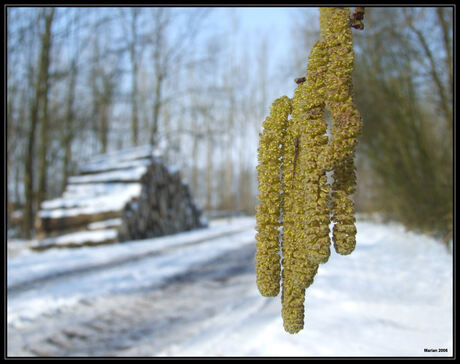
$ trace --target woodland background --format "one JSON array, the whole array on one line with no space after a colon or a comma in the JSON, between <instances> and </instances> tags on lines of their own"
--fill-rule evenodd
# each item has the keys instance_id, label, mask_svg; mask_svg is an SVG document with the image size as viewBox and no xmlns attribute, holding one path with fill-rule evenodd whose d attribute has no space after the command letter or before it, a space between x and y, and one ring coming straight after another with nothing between
<instances>
[{"instance_id":1,"label":"woodland background","mask_svg":"<svg viewBox=\"0 0 460 364\"><path fill-rule=\"evenodd\" d=\"M317 8L193 8L7 7L6 12L6 101L7 209L9 235L33 238L33 220L41 201L61 195L68 177L75 173L80 162L91 155L143 144L162 145L166 163L179 167L200 206L209 214L216 211L254 213L257 202L257 183L256 176L258 133L272 101L282 95L293 96L296 78L304 75L309 51L319 32ZM401 222L408 228L450 240L453 228L453 91L453 43L454 7L373 8L369 6L366 10L364 31L353 30L356 56L354 78L355 101L363 117L364 126L357 154L358 188L355 197L358 212Z\"/></svg>"}]
</instances>

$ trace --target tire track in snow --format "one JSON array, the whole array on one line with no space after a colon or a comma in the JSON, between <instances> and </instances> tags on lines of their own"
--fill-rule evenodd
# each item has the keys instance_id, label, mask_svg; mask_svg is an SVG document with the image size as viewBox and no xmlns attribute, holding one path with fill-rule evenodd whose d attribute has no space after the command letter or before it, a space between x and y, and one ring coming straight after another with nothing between
<instances>
[{"instance_id":1,"label":"tire track in snow","mask_svg":"<svg viewBox=\"0 0 460 364\"><path fill-rule=\"evenodd\" d=\"M146 355L155 355L167 345L196 330L207 320L218 314L222 308L234 303L235 288L231 282L237 277L246 275L253 279L255 243L248 240L244 244L223 252L207 261L202 261L190 266L185 270L172 275L161 281L132 291L82 299L76 304L64 307L54 312L43 314L17 327L8 326L8 355L51 356L113 356L136 350L141 344L148 347ZM85 271L88 275L96 274L100 269ZM247 284L237 284L238 289L247 289ZM63 275L58 280L64 280L70 276ZM221 295L221 290L233 293ZM234 236L236 232L225 236ZM52 280L47 283L52 284Z\"/></svg>"},{"instance_id":2,"label":"tire track in snow","mask_svg":"<svg viewBox=\"0 0 460 364\"><path fill-rule=\"evenodd\" d=\"M131 263L148 258L166 254L176 251L184 247L198 245L218 238L229 237L248 230L248 226L243 228L235 229L230 232L219 232L210 234L204 239L199 237L183 243L168 247L168 246L157 249L151 251L115 259L108 262L78 267L72 269L59 272L55 272L51 275L35 278L27 281L14 284L8 286L8 295L12 296L18 293L29 290L51 281L68 278L72 276L77 276L82 274L93 273L106 270L121 265ZM121 243L125 245L130 243Z\"/></svg>"}]
</instances>

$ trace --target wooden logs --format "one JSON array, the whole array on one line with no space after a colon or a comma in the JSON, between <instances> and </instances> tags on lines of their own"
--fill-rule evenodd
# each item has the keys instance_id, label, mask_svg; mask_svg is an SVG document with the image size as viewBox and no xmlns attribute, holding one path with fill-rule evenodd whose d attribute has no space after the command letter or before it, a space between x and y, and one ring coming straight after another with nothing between
<instances>
[{"instance_id":1,"label":"wooden logs","mask_svg":"<svg viewBox=\"0 0 460 364\"><path fill-rule=\"evenodd\" d=\"M80 175L71 177L62 198L43 202L36 224L38 242L35 248L42 249L54 246L63 246L70 247L150 238L203 227L205 223L201 216L202 212L196 205L188 186L182 182L179 171L165 166L159 157L154 157L150 148L138 147L105 155L95 156L80 168ZM107 231L107 240L102 239L102 231ZM117 231L114 238L112 231Z\"/></svg>"}]
</instances>

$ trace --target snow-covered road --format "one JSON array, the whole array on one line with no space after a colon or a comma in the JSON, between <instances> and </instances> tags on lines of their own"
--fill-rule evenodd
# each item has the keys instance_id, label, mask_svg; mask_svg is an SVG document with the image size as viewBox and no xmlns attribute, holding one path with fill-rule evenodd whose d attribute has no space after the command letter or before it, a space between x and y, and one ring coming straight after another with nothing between
<instances>
[{"instance_id":1,"label":"snow-covered road","mask_svg":"<svg viewBox=\"0 0 460 364\"><path fill-rule=\"evenodd\" d=\"M280 297L266 298L260 296L255 285L254 260L254 218L236 218L231 220L214 224L209 228L162 238L105 246L32 252L12 257L8 262L8 356L303 356L452 356L452 255L438 242L424 236L405 232L401 226L359 221L357 248L352 255L345 257L333 253L328 263L320 267L314 283L307 291L305 329L294 336L284 332L280 315Z\"/></svg>"}]
</instances>

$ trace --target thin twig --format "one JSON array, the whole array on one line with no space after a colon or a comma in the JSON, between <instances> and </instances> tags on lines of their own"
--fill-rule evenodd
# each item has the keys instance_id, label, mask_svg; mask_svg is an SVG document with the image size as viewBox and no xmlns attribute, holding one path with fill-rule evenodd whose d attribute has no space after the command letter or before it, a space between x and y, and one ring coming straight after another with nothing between
<instances>
[{"instance_id":1,"label":"thin twig","mask_svg":"<svg viewBox=\"0 0 460 364\"><path fill-rule=\"evenodd\" d=\"M364 29L364 24L362 21L364 18L364 7L356 7L353 14L352 15L350 20L351 26L352 27L355 29L362 30Z\"/></svg>"},{"instance_id":2,"label":"thin twig","mask_svg":"<svg viewBox=\"0 0 460 364\"><path fill-rule=\"evenodd\" d=\"M306 78L304 77L300 77L302 78L296 78L294 81L298 84L302 83L306 81Z\"/></svg>"}]
</instances>

